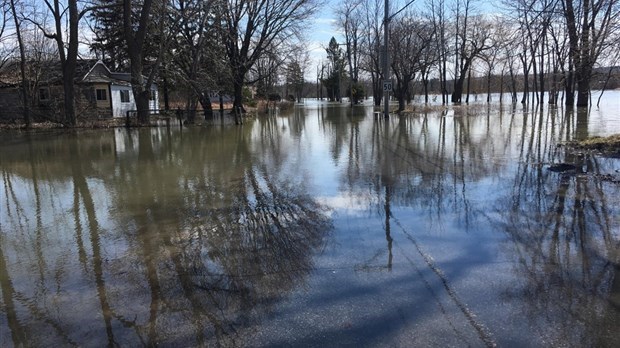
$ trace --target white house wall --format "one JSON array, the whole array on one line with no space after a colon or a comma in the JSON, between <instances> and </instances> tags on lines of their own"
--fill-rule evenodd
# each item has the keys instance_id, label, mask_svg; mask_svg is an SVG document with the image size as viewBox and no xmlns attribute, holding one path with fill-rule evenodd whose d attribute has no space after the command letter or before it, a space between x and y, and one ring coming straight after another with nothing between
<instances>
[{"instance_id":1,"label":"white house wall","mask_svg":"<svg viewBox=\"0 0 620 348\"><path fill-rule=\"evenodd\" d=\"M155 95L155 99L153 100L149 100L149 108L152 112L159 113L159 97L158 90L156 86L151 86L151 91L153 91Z\"/></svg>"},{"instance_id":2,"label":"white house wall","mask_svg":"<svg viewBox=\"0 0 620 348\"><path fill-rule=\"evenodd\" d=\"M131 110L136 110L135 99L134 100L133 92L130 86L126 86L112 85L111 88L112 99L113 117L125 117L127 112ZM121 103L121 90L129 90L129 103Z\"/></svg>"},{"instance_id":3,"label":"white house wall","mask_svg":"<svg viewBox=\"0 0 620 348\"><path fill-rule=\"evenodd\" d=\"M111 88L111 95L112 101L113 117L126 117L126 113L131 110L136 111L136 106L132 88L130 86L112 85ZM149 108L152 112L159 113L159 97L156 85L151 88L155 93L155 100L149 100ZM121 90L129 90L129 102L125 103L121 103Z\"/></svg>"}]
</instances>

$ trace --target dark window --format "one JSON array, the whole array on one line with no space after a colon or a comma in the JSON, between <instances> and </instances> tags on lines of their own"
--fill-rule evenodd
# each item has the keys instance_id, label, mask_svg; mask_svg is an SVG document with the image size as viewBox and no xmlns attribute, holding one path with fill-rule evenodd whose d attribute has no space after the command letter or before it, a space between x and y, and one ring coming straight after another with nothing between
<instances>
[{"instance_id":1,"label":"dark window","mask_svg":"<svg viewBox=\"0 0 620 348\"><path fill-rule=\"evenodd\" d=\"M96 89L96 99L99 101L103 101L107 100L107 90L105 89Z\"/></svg>"},{"instance_id":2,"label":"dark window","mask_svg":"<svg viewBox=\"0 0 620 348\"><path fill-rule=\"evenodd\" d=\"M120 92L121 102L124 103L128 103L130 102L129 95L129 90L121 90Z\"/></svg>"},{"instance_id":3,"label":"dark window","mask_svg":"<svg viewBox=\"0 0 620 348\"><path fill-rule=\"evenodd\" d=\"M154 101L155 99L156 101L156 92L155 90L151 90L150 93L150 100Z\"/></svg>"},{"instance_id":4,"label":"dark window","mask_svg":"<svg viewBox=\"0 0 620 348\"><path fill-rule=\"evenodd\" d=\"M39 88L39 100L42 101L47 101L50 99L49 90L47 87L41 87L43 88Z\"/></svg>"}]
</instances>

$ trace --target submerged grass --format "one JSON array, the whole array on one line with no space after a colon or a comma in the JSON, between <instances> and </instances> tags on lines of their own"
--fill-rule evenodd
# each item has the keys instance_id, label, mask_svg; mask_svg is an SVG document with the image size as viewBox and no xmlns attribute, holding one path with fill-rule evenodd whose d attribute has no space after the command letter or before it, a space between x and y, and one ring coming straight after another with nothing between
<instances>
[{"instance_id":1,"label":"submerged grass","mask_svg":"<svg viewBox=\"0 0 620 348\"><path fill-rule=\"evenodd\" d=\"M601 137L597 136L588 138L584 140L572 142L571 144L573 146L580 149L600 151L604 155L614 157L620 157L620 134L617 134L606 137Z\"/></svg>"}]
</instances>

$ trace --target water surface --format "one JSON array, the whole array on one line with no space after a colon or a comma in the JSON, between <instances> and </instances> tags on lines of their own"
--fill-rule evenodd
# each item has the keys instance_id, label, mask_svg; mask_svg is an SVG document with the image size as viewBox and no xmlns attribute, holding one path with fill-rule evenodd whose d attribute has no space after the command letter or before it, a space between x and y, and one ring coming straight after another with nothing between
<instances>
[{"instance_id":1,"label":"water surface","mask_svg":"<svg viewBox=\"0 0 620 348\"><path fill-rule=\"evenodd\" d=\"M101 130L72 132L0 133L0 163L2 174L0 225L0 345L5 346L215 346L547 346L620 346L620 181L620 161L586 153L568 153L563 145L568 140L620 132L618 92L611 92L604 107L587 111L475 104L469 107L419 113L407 118L374 119L372 108L309 102L288 113L259 117L241 126ZM560 173L547 169L554 163L573 163L577 169Z\"/></svg>"}]
</instances>

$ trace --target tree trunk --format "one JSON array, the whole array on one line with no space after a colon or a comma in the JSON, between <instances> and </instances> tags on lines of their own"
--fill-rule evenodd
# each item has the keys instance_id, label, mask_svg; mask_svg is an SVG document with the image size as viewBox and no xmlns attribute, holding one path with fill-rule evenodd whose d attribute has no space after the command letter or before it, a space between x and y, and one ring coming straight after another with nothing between
<instances>
[{"instance_id":1,"label":"tree trunk","mask_svg":"<svg viewBox=\"0 0 620 348\"><path fill-rule=\"evenodd\" d=\"M123 0L123 22L124 38L127 44L127 51L130 61L131 83L137 110L137 120L139 125L146 125L150 124L150 112L149 108L150 84L146 86L142 73L143 67L143 50L150 14L152 4L153 0L144 0L141 9L137 29L133 22L132 17L133 12L131 0Z\"/></svg>"},{"instance_id":2,"label":"tree trunk","mask_svg":"<svg viewBox=\"0 0 620 348\"><path fill-rule=\"evenodd\" d=\"M234 75L233 87L233 91L234 91L233 95L234 99L233 104L233 112L237 113L238 112L244 113L246 112L243 105L243 89L244 85L243 84L245 76L245 71L239 71Z\"/></svg>"},{"instance_id":3,"label":"tree trunk","mask_svg":"<svg viewBox=\"0 0 620 348\"><path fill-rule=\"evenodd\" d=\"M468 70L467 81L467 87L466 100L466 104L469 104L469 100L471 87L471 69Z\"/></svg>"},{"instance_id":4,"label":"tree trunk","mask_svg":"<svg viewBox=\"0 0 620 348\"><path fill-rule=\"evenodd\" d=\"M527 49L525 46L523 49L523 53L518 55L522 63L523 69L523 93L521 101L522 104L526 104L527 100L528 100L529 88L529 67L527 59Z\"/></svg>"},{"instance_id":5,"label":"tree trunk","mask_svg":"<svg viewBox=\"0 0 620 348\"><path fill-rule=\"evenodd\" d=\"M500 105L503 101L504 87L504 77L505 71L503 68L502 71L500 75L500 90L499 99Z\"/></svg>"},{"instance_id":6,"label":"tree trunk","mask_svg":"<svg viewBox=\"0 0 620 348\"><path fill-rule=\"evenodd\" d=\"M487 103L490 103L491 99L491 72L490 69L487 75L487 100L486 98ZM501 99L501 93L500 95L500 101Z\"/></svg>"},{"instance_id":7,"label":"tree trunk","mask_svg":"<svg viewBox=\"0 0 620 348\"><path fill-rule=\"evenodd\" d=\"M168 80L164 75L163 80L163 88L164 106L164 110L166 110L166 111L170 110L169 99L169 91Z\"/></svg>"},{"instance_id":8,"label":"tree trunk","mask_svg":"<svg viewBox=\"0 0 620 348\"><path fill-rule=\"evenodd\" d=\"M150 91L144 88L140 88L138 92L134 87L134 96L136 105L137 113L137 117L139 125L150 125L150 109L149 107Z\"/></svg>"},{"instance_id":9,"label":"tree trunk","mask_svg":"<svg viewBox=\"0 0 620 348\"><path fill-rule=\"evenodd\" d=\"M378 107L381 105L382 95L379 82L379 78L376 74L372 74L371 77L372 77L373 93L373 98L374 106Z\"/></svg>"},{"instance_id":10,"label":"tree trunk","mask_svg":"<svg viewBox=\"0 0 620 348\"><path fill-rule=\"evenodd\" d=\"M574 106L574 71L573 73L572 68L568 72L565 81L565 105L570 107ZM573 63L568 63L571 64Z\"/></svg>"},{"instance_id":11,"label":"tree trunk","mask_svg":"<svg viewBox=\"0 0 620 348\"><path fill-rule=\"evenodd\" d=\"M186 124L193 124L195 123L196 115L197 103L195 95L192 94L192 95L188 97L187 101L186 110Z\"/></svg>"},{"instance_id":12,"label":"tree trunk","mask_svg":"<svg viewBox=\"0 0 620 348\"><path fill-rule=\"evenodd\" d=\"M540 62L540 66L539 71L540 69L539 78L540 88L539 92L540 96L540 103L542 104L544 103L545 85L544 79L545 81L544 65L545 59L544 61L545 56L544 52L541 52ZM545 30L543 30L541 49L541 51L544 51L545 47Z\"/></svg>"},{"instance_id":13,"label":"tree trunk","mask_svg":"<svg viewBox=\"0 0 620 348\"><path fill-rule=\"evenodd\" d=\"M74 103L74 76L77 63L78 43L78 35L79 13L77 7L77 0L69 0L67 3L67 9L69 14L68 21L68 29L69 41L65 42L62 35L63 31L63 22L64 10L61 11L61 6L58 0L54 0L52 12L54 19L56 33L52 35L45 34L46 37L53 38L56 42L62 70L62 78L64 97L63 95L64 117L64 124L68 126L76 126L76 117Z\"/></svg>"},{"instance_id":14,"label":"tree trunk","mask_svg":"<svg viewBox=\"0 0 620 348\"><path fill-rule=\"evenodd\" d=\"M578 83L577 88L577 102L576 106L579 107L586 107L589 105L590 87L590 78L588 77L581 77Z\"/></svg>"},{"instance_id":15,"label":"tree trunk","mask_svg":"<svg viewBox=\"0 0 620 348\"><path fill-rule=\"evenodd\" d=\"M76 117L74 101L75 93L74 83L73 78L73 74L69 72L63 72L63 85L64 97L63 101L66 124L70 126L76 126ZM75 71L75 65L71 71ZM69 70L69 68L64 68L65 71Z\"/></svg>"},{"instance_id":16,"label":"tree trunk","mask_svg":"<svg viewBox=\"0 0 620 348\"><path fill-rule=\"evenodd\" d=\"M406 102L406 97L405 93L399 93L398 98L398 103L399 107L398 108L398 112L404 111L405 110Z\"/></svg>"},{"instance_id":17,"label":"tree trunk","mask_svg":"<svg viewBox=\"0 0 620 348\"><path fill-rule=\"evenodd\" d=\"M454 90L452 94L451 101L453 103L461 103L463 91L464 79L464 75L461 75L454 85Z\"/></svg>"},{"instance_id":18,"label":"tree trunk","mask_svg":"<svg viewBox=\"0 0 620 348\"><path fill-rule=\"evenodd\" d=\"M22 92L23 112L24 122L27 129L31 127L30 112L30 98L29 93L28 82L26 76L26 59L25 50L21 34L20 23L18 19L15 7L15 1L11 0L10 4L16 30L16 36L17 38L20 56L20 66L21 84Z\"/></svg>"},{"instance_id":19,"label":"tree trunk","mask_svg":"<svg viewBox=\"0 0 620 348\"><path fill-rule=\"evenodd\" d=\"M515 72L512 64L511 63L509 67L509 71L511 82L510 80L511 92L511 100L514 105L517 101L517 85L516 81Z\"/></svg>"},{"instance_id":20,"label":"tree trunk","mask_svg":"<svg viewBox=\"0 0 620 348\"><path fill-rule=\"evenodd\" d=\"M214 115L212 106L210 98L208 94L207 93L203 93L200 97L200 102L203 109L203 112L205 121L214 119Z\"/></svg>"}]
</instances>

